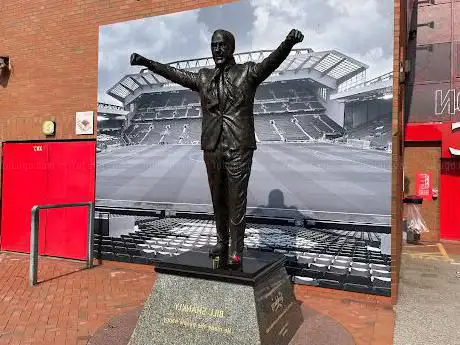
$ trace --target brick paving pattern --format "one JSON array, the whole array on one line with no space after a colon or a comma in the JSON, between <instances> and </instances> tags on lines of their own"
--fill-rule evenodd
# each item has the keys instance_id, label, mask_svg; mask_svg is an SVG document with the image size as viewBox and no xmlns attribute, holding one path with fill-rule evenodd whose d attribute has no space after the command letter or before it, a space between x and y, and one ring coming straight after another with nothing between
<instances>
[{"instance_id":1,"label":"brick paving pattern","mask_svg":"<svg viewBox=\"0 0 460 345\"><path fill-rule=\"evenodd\" d=\"M106 262L88 270L83 267L85 263L39 257L39 284L33 288L28 287L29 256L20 254L8 253L0 253L0 345L53 345L86 345L91 336L110 319L142 305L150 292L155 280L155 275L151 266ZM357 345L392 345L394 316L389 298L302 286L295 286L296 297L310 308L334 319L352 334Z\"/></svg>"}]
</instances>

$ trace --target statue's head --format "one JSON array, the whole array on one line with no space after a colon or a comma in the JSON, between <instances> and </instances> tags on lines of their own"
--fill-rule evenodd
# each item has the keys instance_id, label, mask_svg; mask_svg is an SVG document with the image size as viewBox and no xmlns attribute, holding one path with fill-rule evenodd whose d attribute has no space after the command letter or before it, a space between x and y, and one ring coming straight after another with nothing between
<instances>
[{"instance_id":1,"label":"statue's head","mask_svg":"<svg viewBox=\"0 0 460 345\"><path fill-rule=\"evenodd\" d=\"M276 208L284 208L284 195L282 191L278 189L273 189L275 190L270 191L268 198L268 203L269 207Z\"/></svg>"},{"instance_id":2,"label":"statue's head","mask_svg":"<svg viewBox=\"0 0 460 345\"><path fill-rule=\"evenodd\" d=\"M233 58L233 54L235 50L235 39L232 33L225 30L217 30L212 34L211 49L213 58L216 66L221 66L227 63Z\"/></svg>"}]
</instances>

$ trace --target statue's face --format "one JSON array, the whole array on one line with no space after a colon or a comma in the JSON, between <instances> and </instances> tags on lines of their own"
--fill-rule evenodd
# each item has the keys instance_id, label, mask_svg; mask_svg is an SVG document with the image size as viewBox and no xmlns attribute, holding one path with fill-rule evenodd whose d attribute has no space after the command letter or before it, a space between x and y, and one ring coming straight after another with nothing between
<instances>
[{"instance_id":1,"label":"statue's face","mask_svg":"<svg viewBox=\"0 0 460 345\"><path fill-rule=\"evenodd\" d=\"M212 39L211 44L212 55L216 66L223 65L232 57L233 52L233 48L228 40L222 33L218 32L213 35Z\"/></svg>"}]
</instances>

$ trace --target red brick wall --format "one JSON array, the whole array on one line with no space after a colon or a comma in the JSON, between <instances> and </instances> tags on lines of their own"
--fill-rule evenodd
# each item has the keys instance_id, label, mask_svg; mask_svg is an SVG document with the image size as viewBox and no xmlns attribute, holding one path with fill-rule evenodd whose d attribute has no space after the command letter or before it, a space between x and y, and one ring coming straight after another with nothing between
<instances>
[{"instance_id":1,"label":"red brick wall","mask_svg":"<svg viewBox=\"0 0 460 345\"><path fill-rule=\"evenodd\" d=\"M226 0L81 0L77 1L61 0L2 0L2 17L0 21L0 55L10 55L12 60L13 72L6 88L0 88L0 140L47 140L41 133L41 122L50 119L55 120L57 125L56 137L48 140L62 139L83 139L74 135L74 122L75 112L88 110L97 111L98 51L98 31L100 25L187 10L230 2ZM398 116L400 105L399 93L395 92L394 102L393 139L393 181L392 222L393 230L394 277L393 292L397 293L396 283L399 272L399 261L401 238L401 193L402 179L401 122ZM394 70L396 75L394 85L397 91L399 84L397 73L399 69L400 49L399 35L406 35L400 31L400 0L395 0L395 36L394 43L395 59Z\"/></svg>"},{"instance_id":2,"label":"red brick wall","mask_svg":"<svg viewBox=\"0 0 460 345\"><path fill-rule=\"evenodd\" d=\"M100 25L180 11L211 5L223 4L230 1L222 0L82 0L77 1L59 0L2 0L2 17L0 21L0 55L10 55L12 60L13 72L6 88L0 88L0 140L19 140L46 139L41 133L41 122L51 118L57 123L57 134L55 139L80 139L74 135L74 124L75 112L89 110L97 111L98 53L98 38Z\"/></svg>"},{"instance_id":3,"label":"red brick wall","mask_svg":"<svg viewBox=\"0 0 460 345\"><path fill-rule=\"evenodd\" d=\"M399 73L401 61L405 61L406 31L406 0L395 0L394 9L394 63L393 70L394 74L393 83L393 111L392 132L393 136L392 145L392 197L391 212L392 218L391 222L392 264L392 284L391 295L392 303L396 304L398 295L398 289L402 243L402 201L403 195L402 191L403 181L403 140L404 136L403 115L404 85L400 83L400 77Z\"/></svg>"}]
</instances>

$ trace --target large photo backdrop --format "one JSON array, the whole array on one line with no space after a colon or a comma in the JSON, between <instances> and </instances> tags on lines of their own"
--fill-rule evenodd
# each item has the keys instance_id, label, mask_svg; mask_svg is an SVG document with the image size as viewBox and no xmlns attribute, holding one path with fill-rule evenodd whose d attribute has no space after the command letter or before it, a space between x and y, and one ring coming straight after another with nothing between
<instances>
[{"instance_id":1,"label":"large photo backdrop","mask_svg":"<svg viewBox=\"0 0 460 345\"><path fill-rule=\"evenodd\" d=\"M390 220L391 180L391 126L392 112L393 2L389 0L342 0L268 1L246 1L100 27L99 47L98 138L96 195L99 205L121 209L170 210L189 214L213 212L205 165L200 147L202 115L199 95L137 66L130 66L130 55L134 52L174 67L195 72L202 68L214 68L210 47L212 33L217 29L226 29L236 37L235 63L261 62L282 42L293 28L300 30L305 37L278 69L260 86L255 97L254 118L257 143L248 190L247 214L251 217L263 217L265 225L248 224L246 247L257 249L283 251L292 258L291 273L303 282L320 285L329 279L334 287L355 289L366 292L389 293L389 250L382 244L387 242ZM185 235L188 231L203 237L197 248L214 242L215 229L212 220L175 219L169 223L169 233ZM148 256L157 259L164 255L179 255L183 248L147 242L130 256ZM136 218L135 229L151 228L153 223L141 222ZM281 220L295 220L296 227L279 226ZM326 276L331 266L338 267L336 275ZM329 223L329 227L320 229L315 223ZM125 226L124 238L131 233ZM330 221L340 225L331 228Z\"/></svg>"}]
</instances>

